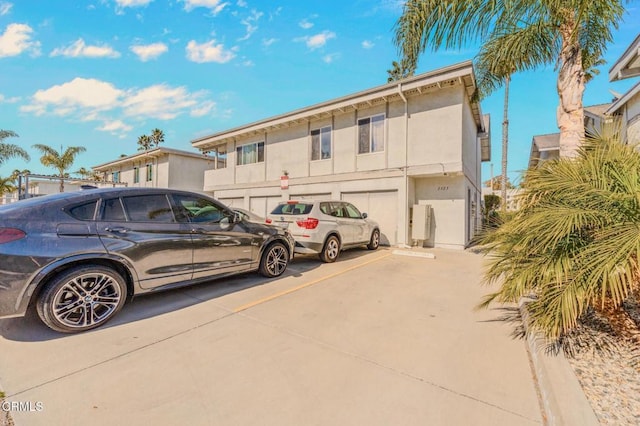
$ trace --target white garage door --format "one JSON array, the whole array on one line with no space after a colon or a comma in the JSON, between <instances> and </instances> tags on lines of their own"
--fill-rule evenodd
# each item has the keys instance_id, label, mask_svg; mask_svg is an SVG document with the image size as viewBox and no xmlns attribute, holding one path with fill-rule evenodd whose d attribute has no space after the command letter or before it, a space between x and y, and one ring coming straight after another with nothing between
<instances>
[{"instance_id":1,"label":"white garage door","mask_svg":"<svg viewBox=\"0 0 640 426\"><path fill-rule=\"evenodd\" d=\"M390 245L394 245L397 241L398 197L397 191L381 191L379 192L364 192L342 193L342 200L347 201L353 204L362 212L366 212L370 218L379 224L381 233L381 244Z\"/></svg>"},{"instance_id":2,"label":"white garage door","mask_svg":"<svg viewBox=\"0 0 640 426\"><path fill-rule=\"evenodd\" d=\"M244 206L244 198L240 197L242 198L219 198L218 200L224 204L229 207L238 207L243 208Z\"/></svg>"},{"instance_id":3,"label":"white garage door","mask_svg":"<svg viewBox=\"0 0 640 426\"><path fill-rule=\"evenodd\" d=\"M289 198L291 200L326 200L331 199L331 193L317 193L315 194L291 194Z\"/></svg>"},{"instance_id":4,"label":"white garage door","mask_svg":"<svg viewBox=\"0 0 640 426\"><path fill-rule=\"evenodd\" d=\"M271 196L269 197L251 197L249 210L258 215L262 217L266 217L275 207L282 199L280 196Z\"/></svg>"}]
</instances>

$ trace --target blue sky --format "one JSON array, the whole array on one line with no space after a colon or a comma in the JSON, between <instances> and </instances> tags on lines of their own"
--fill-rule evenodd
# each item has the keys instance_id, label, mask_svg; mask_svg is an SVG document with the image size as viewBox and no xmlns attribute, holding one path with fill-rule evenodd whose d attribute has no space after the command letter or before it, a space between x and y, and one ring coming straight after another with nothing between
<instances>
[{"instance_id":1,"label":"blue sky","mask_svg":"<svg viewBox=\"0 0 640 426\"><path fill-rule=\"evenodd\" d=\"M228 0L109 0L82 1L0 0L0 128L17 132L20 137L4 140L21 146L31 153L32 161L11 160L0 166L0 176L6 176L16 169L28 169L36 173L53 173L40 164L38 155L30 146L39 143L55 147L86 146L87 152L79 155L73 169L94 166L137 151L137 138L157 127L166 133L166 147L191 150L190 141L195 138L386 83L387 70L397 57L393 41L393 27L401 13L401 0L292 0L274 1ZM532 135L556 132L557 98L553 66L543 70L515 75L511 87L509 171L512 181L526 167ZM640 10L634 1L628 5L628 13L605 57L608 63L601 68L601 75L588 85L585 95L585 106L611 101L610 89L623 94L635 81L608 83L608 69L640 31ZM483 112L491 114L494 175L499 175L503 92L499 91L481 103ZM421 57L418 73L474 58L477 49L471 47L457 51L427 52ZM490 178L490 165L484 164L483 180Z\"/></svg>"}]
</instances>

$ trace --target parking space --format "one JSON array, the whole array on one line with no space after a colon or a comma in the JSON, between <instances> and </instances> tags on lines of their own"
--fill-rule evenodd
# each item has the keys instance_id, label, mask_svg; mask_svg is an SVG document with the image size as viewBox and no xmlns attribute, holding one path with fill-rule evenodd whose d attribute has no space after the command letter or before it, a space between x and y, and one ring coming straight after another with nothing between
<instances>
[{"instance_id":1,"label":"parking space","mask_svg":"<svg viewBox=\"0 0 640 426\"><path fill-rule=\"evenodd\" d=\"M63 335L51 332L33 318L0 320L0 382L10 401L40 403L41 410L11 412L17 425L82 424L148 424L233 425L365 424L370 425L481 424L492 425L537 424L542 423L524 342L510 338L510 326L496 320L501 310L473 311L487 288L480 287L481 257L467 252L435 250L436 260L394 255L390 249L377 251L355 250L345 252L337 263L321 264L315 256L298 256L280 279L267 280L251 274L141 298L130 304L106 327L78 335Z\"/></svg>"}]
</instances>

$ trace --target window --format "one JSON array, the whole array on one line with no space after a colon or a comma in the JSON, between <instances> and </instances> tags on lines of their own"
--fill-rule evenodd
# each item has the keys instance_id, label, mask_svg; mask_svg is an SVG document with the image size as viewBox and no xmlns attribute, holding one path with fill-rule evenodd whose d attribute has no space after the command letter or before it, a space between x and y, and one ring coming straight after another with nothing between
<instances>
[{"instance_id":1,"label":"window","mask_svg":"<svg viewBox=\"0 0 640 426\"><path fill-rule=\"evenodd\" d=\"M236 148L237 158L237 165L243 165L264 162L264 142L255 143L239 146Z\"/></svg>"},{"instance_id":2,"label":"window","mask_svg":"<svg viewBox=\"0 0 640 426\"><path fill-rule=\"evenodd\" d=\"M146 181L149 182L153 180L153 165L151 164L147 164L146 167Z\"/></svg>"},{"instance_id":3,"label":"window","mask_svg":"<svg viewBox=\"0 0 640 426\"><path fill-rule=\"evenodd\" d=\"M146 195L123 197L122 200L126 213L131 221L142 222L161 222L165 223L174 222L173 212L166 196L161 194L156 195Z\"/></svg>"},{"instance_id":4,"label":"window","mask_svg":"<svg viewBox=\"0 0 640 426\"><path fill-rule=\"evenodd\" d=\"M120 172L118 171L114 171L116 172L112 172L112 182L120 183Z\"/></svg>"},{"instance_id":5,"label":"window","mask_svg":"<svg viewBox=\"0 0 640 426\"><path fill-rule=\"evenodd\" d=\"M385 118L384 114L378 115L358 120L358 153L360 154L384 151L384 122Z\"/></svg>"},{"instance_id":6,"label":"window","mask_svg":"<svg viewBox=\"0 0 640 426\"><path fill-rule=\"evenodd\" d=\"M97 204L97 199L89 202L72 207L68 211L70 215L76 219L81 220L93 220Z\"/></svg>"},{"instance_id":7,"label":"window","mask_svg":"<svg viewBox=\"0 0 640 426\"><path fill-rule=\"evenodd\" d=\"M214 169L221 169L226 168L227 164L227 149L226 145L221 145L213 148L207 153L213 160Z\"/></svg>"},{"instance_id":8,"label":"window","mask_svg":"<svg viewBox=\"0 0 640 426\"><path fill-rule=\"evenodd\" d=\"M196 222L219 223L223 222L230 223L233 216L232 212L220 205L210 200L203 198L184 195L174 195L175 203L181 211L179 215L181 222L186 217L191 222Z\"/></svg>"},{"instance_id":9,"label":"window","mask_svg":"<svg viewBox=\"0 0 640 426\"><path fill-rule=\"evenodd\" d=\"M140 178L139 167L137 167L137 166L133 168L134 178L133 176L133 181L134 183L138 183L140 182Z\"/></svg>"},{"instance_id":10,"label":"window","mask_svg":"<svg viewBox=\"0 0 640 426\"><path fill-rule=\"evenodd\" d=\"M354 219L360 219L362 218L362 214L360 212L356 207L349 203L345 203L344 206L346 210L348 217Z\"/></svg>"},{"instance_id":11,"label":"window","mask_svg":"<svg viewBox=\"0 0 640 426\"><path fill-rule=\"evenodd\" d=\"M311 131L311 140L312 152L311 161L327 159L331 158L331 127L327 126L320 129L316 129Z\"/></svg>"},{"instance_id":12,"label":"window","mask_svg":"<svg viewBox=\"0 0 640 426\"><path fill-rule=\"evenodd\" d=\"M126 221L124 211L119 198L110 199L104 200L103 205L103 221Z\"/></svg>"},{"instance_id":13,"label":"window","mask_svg":"<svg viewBox=\"0 0 640 426\"><path fill-rule=\"evenodd\" d=\"M313 204L309 204L293 202L289 202L287 203L278 205L270 214L277 215L305 215L310 213L313 207Z\"/></svg>"}]
</instances>

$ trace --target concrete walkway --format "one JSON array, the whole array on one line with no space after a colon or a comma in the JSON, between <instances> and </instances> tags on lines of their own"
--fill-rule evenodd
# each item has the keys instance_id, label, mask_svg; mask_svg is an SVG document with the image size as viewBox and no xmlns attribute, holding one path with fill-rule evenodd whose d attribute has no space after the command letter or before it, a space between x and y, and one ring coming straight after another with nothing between
<instances>
[{"instance_id":1,"label":"concrete walkway","mask_svg":"<svg viewBox=\"0 0 640 426\"><path fill-rule=\"evenodd\" d=\"M135 300L108 327L76 336L52 333L34 319L0 320L0 381L9 402L23 403L21 409L10 412L17 425L279 425L530 425L543 423L524 341L510 338L511 326L497 320L502 310L473 311L487 289L479 286L482 257L466 252L435 250L436 260L395 255L390 250L368 251L352 250L334 264L321 264L313 257L298 257L282 279L267 281L253 274Z\"/></svg>"}]
</instances>

